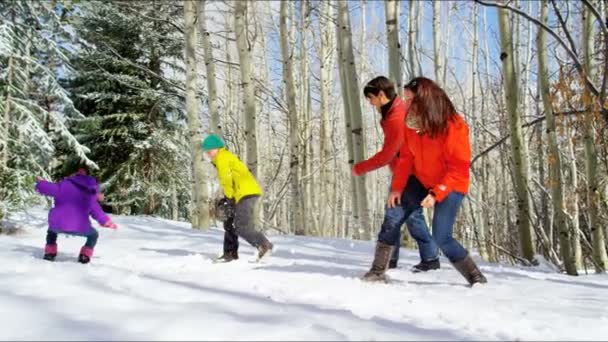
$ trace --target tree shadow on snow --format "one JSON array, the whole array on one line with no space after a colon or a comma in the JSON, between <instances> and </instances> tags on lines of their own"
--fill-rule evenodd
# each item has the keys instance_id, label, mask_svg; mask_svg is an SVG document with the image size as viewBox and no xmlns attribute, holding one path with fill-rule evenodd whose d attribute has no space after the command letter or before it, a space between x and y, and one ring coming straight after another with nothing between
<instances>
[{"instance_id":1,"label":"tree shadow on snow","mask_svg":"<svg viewBox=\"0 0 608 342\"><path fill-rule=\"evenodd\" d=\"M506 270L495 271L486 268L481 270L485 274L491 274L496 276L496 278L504 278L506 276L517 278L524 278L532 280L553 282L554 283L568 285L573 285L587 287L595 289L608 289L608 285L605 285L596 283L577 281L572 279L572 276L560 275L564 277L569 277L568 280L563 279L543 278L534 277L529 275L513 271L504 271ZM541 273L545 275L547 273ZM560 274L554 273L558 275ZM491 279L488 280L491 281Z\"/></svg>"},{"instance_id":2,"label":"tree shadow on snow","mask_svg":"<svg viewBox=\"0 0 608 342\"><path fill-rule=\"evenodd\" d=\"M144 251L153 252L161 254L165 254L171 256L190 256L201 255L209 259L214 259L219 256L217 254L198 252L200 251L193 251L181 249L173 249L151 248L143 247L138 250Z\"/></svg>"},{"instance_id":3,"label":"tree shadow on snow","mask_svg":"<svg viewBox=\"0 0 608 342\"><path fill-rule=\"evenodd\" d=\"M342 317L346 319L353 319L359 321L362 325L371 322L378 325L380 329L384 328L396 331L406 331L423 336L434 337L441 336L441 339L450 340L461 340L465 337L459 333L459 330L454 331L445 329L427 329L405 322L401 322L375 316L368 318L362 318L351 311L346 309L333 309L327 308L313 304L291 303L276 300L269 296L260 296L244 292L240 292L219 288L215 288L189 282L163 278L159 276L147 274L141 274L141 277L188 288L194 290L229 297L234 297L240 300L246 300L272 306L276 306L277 310L269 310L266 312L276 312L277 314L272 314L261 315L257 313L254 315L246 315L232 311L224 310L228 314L236 317L242 321L256 320L261 322L276 321L285 311L285 306L291 307L297 309L314 312L324 314L330 317Z\"/></svg>"},{"instance_id":4,"label":"tree shadow on snow","mask_svg":"<svg viewBox=\"0 0 608 342\"><path fill-rule=\"evenodd\" d=\"M44 251L44 247L38 247L26 245L21 245L12 249L12 251L27 254L35 259L39 259L46 262L50 262L43 259ZM61 249L58 253L55 260L52 262L77 262L78 255L79 251L78 249L72 250L66 250L62 252ZM94 256L95 259L103 259L98 256Z\"/></svg>"}]
</instances>

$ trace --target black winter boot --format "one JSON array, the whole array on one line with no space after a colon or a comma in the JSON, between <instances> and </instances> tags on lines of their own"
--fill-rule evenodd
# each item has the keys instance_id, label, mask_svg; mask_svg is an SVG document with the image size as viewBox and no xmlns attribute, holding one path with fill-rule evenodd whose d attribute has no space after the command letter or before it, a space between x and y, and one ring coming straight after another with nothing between
<instances>
[{"instance_id":1,"label":"black winter boot","mask_svg":"<svg viewBox=\"0 0 608 342\"><path fill-rule=\"evenodd\" d=\"M398 268L398 260L391 259L389 262L388 269L394 269Z\"/></svg>"},{"instance_id":2,"label":"black winter boot","mask_svg":"<svg viewBox=\"0 0 608 342\"><path fill-rule=\"evenodd\" d=\"M393 250L393 246L382 242L377 242L376 246L374 259L370 270L363 276L362 280L370 282L379 282L377 281L387 282L388 280L385 273L388 267L389 261L391 255Z\"/></svg>"},{"instance_id":3,"label":"black winter boot","mask_svg":"<svg viewBox=\"0 0 608 342\"><path fill-rule=\"evenodd\" d=\"M440 268L440 264L439 259L435 259L435 260L426 261L422 261L418 264L413 266L412 268L412 272L416 273L421 272L425 272L431 270L435 270Z\"/></svg>"},{"instance_id":4,"label":"black winter boot","mask_svg":"<svg viewBox=\"0 0 608 342\"><path fill-rule=\"evenodd\" d=\"M237 251L227 251L229 252L224 252L224 254L216 259L215 262L218 263L224 263L233 261L239 259Z\"/></svg>"},{"instance_id":5,"label":"black winter boot","mask_svg":"<svg viewBox=\"0 0 608 342\"><path fill-rule=\"evenodd\" d=\"M90 261L90 257L86 255L82 254L81 253L78 257L78 262L84 264L88 264Z\"/></svg>"},{"instance_id":6,"label":"black winter boot","mask_svg":"<svg viewBox=\"0 0 608 342\"><path fill-rule=\"evenodd\" d=\"M468 282L471 286L476 283L487 283L487 279L485 277L481 272L468 253L467 256L462 260L458 262L453 263L453 265L463 276Z\"/></svg>"}]
</instances>

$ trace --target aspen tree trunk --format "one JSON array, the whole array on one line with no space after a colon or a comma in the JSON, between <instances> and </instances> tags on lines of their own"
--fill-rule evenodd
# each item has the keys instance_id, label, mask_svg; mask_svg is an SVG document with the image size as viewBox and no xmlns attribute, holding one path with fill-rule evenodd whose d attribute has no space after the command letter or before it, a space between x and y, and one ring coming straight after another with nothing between
<instances>
[{"instance_id":1,"label":"aspen tree trunk","mask_svg":"<svg viewBox=\"0 0 608 342\"><path fill-rule=\"evenodd\" d=\"M542 98L545 111L547 128L547 136L549 144L549 164L551 179L550 183L551 187L555 229L559 230L560 234L560 245L565 266L568 274L577 275L575 261L571 252L567 217L565 212L563 186L564 183L561 175L562 163L557 140L555 119L551 102L550 93L550 84L548 78L548 74L546 44L546 35L545 31L539 29L537 38L538 60L538 74L540 85L540 91ZM548 5L547 0L543 0L540 5L540 21L547 24L548 18Z\"/></svg>"},{"instance_id":2,"label":"aspen tree trunk","mask_svg":"<svg viewBox=\"0 0 608 342\"><path fill-rule=\"evenodd\" d=\"M331 179L331 169L328 164L332 157L330 114L330 99L333 80L334 60L335 56L334 51L335 42L333 25L329 18L333 18L333 7L329 1L323 1L321 4L321 13L323 14L320 19L321 38L320 51L321 58L320 65L320 88L321 106L320 110L321 120L320 149L321 157L320 184L319 203L320 217L319 224L321 229L326 229L330 222L328 219L329 215L336 215L336 213L330 213L328 207L331 191L332 180ZM335 221L331 224L335 228ZM334 200L333 204L335 207L336 203Z\"/></svg>"},{"instance_id":3,"label":"aspen tree trunk","mask_svg":"<svg viewBox=\"0 0 608 342\"><path fill-rule=\"evenodd\" d=\"M582 250L580 242L579 202L578 187L578 169L576 163L576 158L574 142L574 132L569 128L567 128L568 140L568 153L570 158L569 169L569 187L567 203L567 211L571 217L570 223L571 243L575 265L577 270L583 268L582 254Z\"/></svg>"},{"instance_id":4,"label":"aspen tree trunk","mask_svg":"<svg viewBox=\"0 0 608 342\"><path fill-rule=\"evenodd\" d=\"M347 79L345 75L345 63L343 49L341 45L342 37L342 31L339 25L336 30L338 57L339 75L344 111L344 123L348 161L349 167L352 167L354 163L354 147L352 134L350 110L351 103L349 100L349 94L347 84ZM351 203L350 209L352 210L349 216L354 216L358 214L358 195L356 181L354 177L349 177L351 186L348 192L344 190L343 195L350 195ZM348 207L343 200L342 222L343 232L346 236L352 237L356 234L351 233L347 223L346 207ZM336 177L339 177L338 170L340 169L336 169Z\"/></svg>"},{"instance_id":5,"label":"aspen tree trunk","mask_svg":"<svg viewBox=\"0 0 608 342\"><path fill-rule=\"evenodd\" d=\"M222 136L222 129L219 118L217 92L215 65L213 55L213 51L210 40L210 34L207 30L206 23L207 19L205 15L205 8L207 0L197 1L198 13L198 23L199 33L201 36L204 54L204 61L206 68L206 73L208 93L208 108L211 119L211 132Z\"/></svg>"},{"instance_id":6,"label":"aspen tree trunk","mask_svg":"<svg viewBox=\"0 0 608 342\"><path fill-rule=\"evenodd\" d=\"M289 2L284 1L280 5L280 42L283 61L283 80L289 115L290 168L291 208L292 213L290 225L295 231L296 235L305 235L304 220L303 222L302 193L300 187L300 164L299 166L300 140L298 134L298 114L296 106L296 95L295 84L293 74L293 54L291 54L288 39L288 30Z\"/></svg>"},{"instance_id":7,"label":"aspen tree trunk","mask_svg":"<svg viewBox=\"0 0 608 342\"><path fill-rule=\"evenodd\" d=\"M303 203L302 208L303 215L311 214L313 209L312 202L313 191L311 191L314 181L314 177L311 173L313 156L312 154L311 119L311 98L309 76L310 78L308 53L309 46L308 42L309 18L308 12L310 7L309 0L302 0L301 3L300 55L301 73L301 97L302 128L302 154L303 159L301 165L302 169L301 174L307 177L301 186ZM309 235L311 231L316 231L312 219L311 223L305 226L305 234Z\"/></svg>"},{"instance_id":8,"label":"aspen tree trunk","mask_svg":"<svg viewBox=\"0 0 608 342\"><path fill-rule=\"evenodd\" d=\"M389 76L392 81L395 82L397 93L400 97L402 94L403 80L402 75L400 59L399 21L399 9L400 1L396 0L387 0L385 3L385 10L389 57Z\"/></svg>"},{"instance_id":9,"label":"aspen tree trunk","mask_svg":"<svg viewBox=\"0 0 608 342\"><path fill-rule=\"evenodd\" d=\"M433 16L432 20L433 32L433 48L434 52L433 56L435 77L435 81L442 87L445 85L442 82L443 77L441 53L441 40L440 17L440 5L441 1L433 0L432 2Z\"/></svg>"},{"instance_id":10,"label":"aspen tree trunk","mask_svg":"<svg viewBox=\"0 0 608 342\"><path fill-rule=\"evenodd\" d=\"M349 11L347 2L338 1L338 23L341 33L338 45L342 52L342 58L341 65L344 69L343 75L346 80L345 84L347 87L346 91L350 105L348 114L351 116L352 130L351 129L354 157L354 162L358 162L364 159L364 138L362 128L362 116L359 92L359 86L352 42ZM355 214L355 218L358 222L360 231L357 235L360 238L371 238L371 230L365 176L360 176L355 179L357 195L357 205L358 213Z\"/></svg>"},{"instance_id":11,"label":"aspen tree trunk","mask_svg":"<svg viewBox=\"0 0 608 342\"><path fill-rule=\"evenodd\" d=\"M485 219L484 221L488 223L488 248L489 256L491 261L498 261L498 252L491 242L497 242L498 231L497 231L499 219L496 214L491 221L490 216L490 210L484 210ZM486 108L487 98L489 98L489 89L491 89L490 70L490 54L486 52L484 62L485 87L483 87L486 91L488 95L484 96L482 90L482 95L481 99L482 103L481 116L481 123L482 127L487 127ZM491 171L490 162L487 154L482 157L482 159L484 174L483 180L484 184L483 189L490 189L490 177L492 174L496 175L496 173ZM490 191L483 191L482 196L483 203L490 203ZM487 13L488 9L484 9L483 22L483 27L488 27ZM489 52L488 39L487 35L484 40L484 50ZM482 138L483 146L487 146L487 135L482 133ZM494 201L499 202L498 196L496 196ZM495 181L496 185L495 189L498 190L498 183ZM479 76L479 83L481 84L481 73Z\"/></svg>"},{"instance_id":12,"label":"aspen tree trunk","mask_svg":"<svg viewBox=\"0 0 608 342\"><path fill-rule=\"evenodd\" d=\"M255 87L253 76L251 60L251 45L248 38L248 22L247 18L249 1L235 1L235 25L236 41L238 50L240 66L241 80L243 89L244 105L245 136L247 148L246 149L246 164L253 176L257 178L258 174L256 120Z\"/></svg>"},{"instance_id":13,"label":"aspen tree trunk","mask_svg":"<svg viewBox=\"0 0 608 342\"><path fill-rule=\"evenodd\" d=\"M198 102L197 95L197 64L196 55L197 35L195 23L196 19L196 4L191 1L184 1L185 29L185 39L186 77L186 109L188 116L189 132L190 136L192 160L193 176L193 184L192 201L194 208L191 216L193 228L202 229L208 229L210 224L208 203L203 200L208 197L207 192L207 186L204 182L202 151L200 145L201 141Z\"/></svg>"},{"instance_id":14,"label":"aspen tree trunk","mask_svg":"<svg viewBox=\"0 0 608 342\"><path fill-rule=\"evenodd\" d=\"M584 139L585 163L587 182L586 196L590 230L592 234L593 257L595 262L598 266L597 272L605 272L608 268L608 258L606 250L606 245L604 233L599 223L598 209L598 205L600 201L598 179L598 162L597 149L594 139L595 135L594 120L594 111L587 113L584 122ZM585 72L592 80L594 70L592 57L594 53L594 18L587 6L583 6L583 39L582 46ZM583 96L586 100L585 106L592 103L591 96L586 88Z\"/></svg>"},{"instance_id":15,"label":"aspen tree trunk","mask_svg":"<svg viewBox=\"0 0 608 342\"><path fill-rule=\"evenodd\" d=\"M482 160L476 183L477 187L475 195L477 204L470 206L474 210L477 223L475 228L479 242L478 246L481 257L485 260L489 260L489 255L487 246L486 225L487 224L484 205L487 203L484 198L484 193L488 192L484 178L485 166ZM471 136L474 147L479 146L477 130L477 108L476 103L477 97L477 79L478 49L479 45L478 38L478 6L475 2L473 5L473 37L472 60L472 89L470 111L472 117L470 126L471 130ZM482 109L480 116L485 114Z\"/></svg>"},{"instance_id":16,"label":"aspen tree trunk","mask_svg":"<svg viewBox=\"0 0 608 342\"><path fill-rule=\"evenodd\" d=\"M421 71L417 62L418 61L416 48L417 44L417 33L418 27L416 26L417 22L416 18L417 16L417 11L418 1L414 0L409 0L408 7L408 51L410 67L410 79L421 75Z\"/></svg>"},{"instance_id":17,"label":"aspen tree trunk","mask_svg":"<svg viewBox=\"0 0 608 342\"><path fill-rule=\"evenodd\" d=\"M515 73L515 64L512 37L512 31L510 27L508 11L501 8L499 11L499 26L501 41L501 57L504 73L504 86L507 108L510 117L509 124L511 135L511 149L514 166L514 185L517 197L519 237L521 250L524 258L532 262L534 261L535 250L532 237L532 229L530 220L531 216L530 206L528 194L528 165L527 150L521 126L522 122L518 98L519 92L517 80Z\"/></svg>"},{"instance_id":18,"label":"aspen tree trunk","mask_svg":"<svg viewBox=\"0 0 608 342\"><path fill-rule=\"evenodd\" d=\"M443 56L444 61L443 64L443 68L442 83L444 87L447 86L447 80L448 60L450 44L452 44L451 35L451 31L452 25L450 25L451 21L450 19L452 14L452 10L456 10L451 1L447 1L448 7L447 20L447 27L446 38L444 41L445 46Z\"/></svg>"}]
</instances>

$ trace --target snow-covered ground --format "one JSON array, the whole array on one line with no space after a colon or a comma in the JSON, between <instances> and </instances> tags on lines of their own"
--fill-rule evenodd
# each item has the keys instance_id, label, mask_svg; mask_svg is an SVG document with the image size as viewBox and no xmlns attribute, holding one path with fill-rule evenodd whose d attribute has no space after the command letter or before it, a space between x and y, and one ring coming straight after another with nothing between
<instances>
[{"instance_id":1,"label":"snow-covered ground","mask_svg":"<svg viewBox=\"0 0 608 342\"><path fill-rule=\"evenodd\" d=\"M443 258L441 271L414 274L407 270L418 261L417 251L402 250L401 268L388 272L393 280L391 284L368 284L357 279L369 268L373 252L373 243L369 242L273 235L272 240L279 249L263 264L249 263L254 251L245 241L241 243L241 260L227 264L211 263L221 250L223 231L217 228L207 232L192 231L187 224L148 217L113 217L119 225L117 232L101 228L99 242L91 265L81 265L76 262L76 255L85 238L60 236L58 261L51 263L41 259L46 229L46 212L38 207L16 217L26 229L24 234L0 237L0 340L367 340L605 340L608 336L608 275L571 277L554 273L546 268L527 269L486 263L480 264L489 281L486 286L466 287L463 279Z\"/></svg>"}]
</instances>

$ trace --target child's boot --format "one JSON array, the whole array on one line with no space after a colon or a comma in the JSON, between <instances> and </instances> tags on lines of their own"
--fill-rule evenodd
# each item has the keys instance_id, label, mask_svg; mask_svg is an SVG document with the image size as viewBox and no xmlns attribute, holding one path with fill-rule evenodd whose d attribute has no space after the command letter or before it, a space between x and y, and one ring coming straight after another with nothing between
<instances>
[{"instance_id":1,"label":"child's boot","mask_svg":"<svg viewBox=\"0 0 608 342\"><path fill-rule=\"evenodd\" d=\"M43 259L46 260L50 261L54 261L56 257L57 253L57 244L46 244L45 246L44 255Z\"/></svg>"},{"instance_id":2,"label":"child's boot","mask_svg":"<svg viewBox=\"0 0 608 342\"><path fill-rule=\"evenodd\" d=\"M87 247L88 246L83 246L80 251L79 257L78 258L78 262L85 264L89 263L93 255L93 248Z\"/></svg>"}]
</instances>

